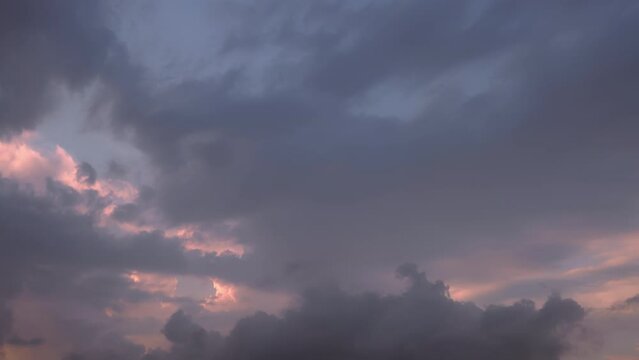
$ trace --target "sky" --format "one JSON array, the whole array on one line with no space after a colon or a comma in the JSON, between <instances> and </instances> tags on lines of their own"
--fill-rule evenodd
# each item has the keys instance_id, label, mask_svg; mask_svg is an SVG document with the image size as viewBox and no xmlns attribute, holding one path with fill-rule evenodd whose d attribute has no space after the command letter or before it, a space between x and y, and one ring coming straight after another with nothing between
<instances>
[{"instance_id":1,"label":"sky","mask_svg":"<svg viewBox=\"0 0 639 360\"><path fill-rule=\"evenodd\" d=\"M533 1L489 0L109 0L0 0L0 360L172 360L351 359L639 360L639 121L639 3L631 0Z\"/></svg>"}]
</instances>

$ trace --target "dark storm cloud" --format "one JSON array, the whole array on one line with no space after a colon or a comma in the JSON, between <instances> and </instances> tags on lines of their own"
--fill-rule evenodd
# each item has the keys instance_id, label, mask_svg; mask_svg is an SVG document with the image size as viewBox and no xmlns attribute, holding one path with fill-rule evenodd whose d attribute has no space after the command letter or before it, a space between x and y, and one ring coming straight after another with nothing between
<instances>
[{"instance_id":1,"label":"dark storm cloud","mask_svg":"<svg viewBox=\"0 0 639 360\"><path fill-rule=\"evenodd\" d=\"M375 293L349 294L335 287L325 287L306 292L299 306L289 310L279 317L260 312L239 321L229 335L223 336L216 332L206 331L181 310L173 314L164 327L163 334L172 344L170 351L154 350L143 356L144 360L220 359L395 359L435 358L445 360L468 359L558 359L570 349L565 337L578 327L585 311L574 301L553 294L539 310L532 301L524 300L509 306L491 306L484 310L471 303L456 302L448 296L446 286L440 282L430 282L412 265L402 266L398 274L409 279L412 286L401 295L382 296ZM77 359L100 359L88 355Z\"/></svg>"},{"instance_id":2,"label":"dark storm cloud","mask_svg":"<svg viewBox=\"0 0 639 360\"><path fill-rule=\"evenodd\" d=\"M52 88L59 83L76 91L97 79L104 87L99 106L109 104L115 133L132 133L136 145L148 155L157 171L154 187L137 202L116 207L113 219L134 222L141 206L159 206L170 222L214 225L225 220L241 220L233 234L251 250L243 259L185 250L179 243L154 232L116 238L97 228L92 214L78 215L68 208L83 202L96 212L105 206L96 192L81 193L50 180L45 199L22 193L11 182L0 180L0 305L25 290L38 296L117 309L118 300L138 302L158 295L133 289L122 273L131 269L166 274L212 275L262 286L302 285L331 279L374 278L381 268L407 260L427 261L451 254L472 254L478 249L501 249L532 268L550 269L581 247L577 240L563 239L537 243L537 230L587 237L635 231L639 173L636 163L639 78L638 7L634 1L437 1L409 0L400 2L296 1L222 2L216 15L233 23L212 63L232 63L229 70L205 79L189 80L148 93L143 68L130 64L127 53L104 23L109 11L94 1L5 1L0 4L0 136L33 128L55 100ZM434 355L442 359L556 359L567 349L562 334L584 316L577 303L553 295L539 311L529 301L484 309L449 299L444 283L430 283L412 266L403 266L399 272L413 283L402 296L354 295L330 288L308 293L300 307L279 318L261 313L240 321L228 337L206 331L182 313L175 313L163 330L173 349L147 354L149 359L195 359L216 355L223 359L292 358L413 358ZM93 341L68 359L140 359L144 350L116 334ZM0 315L0 341L35 345L38 341L14 337L8 310ZM92 184L98 174L85 162L78 169L78 178ZM124 176L127 170L114 164L106 175ZM630 267L614 269L616 276L635 271Z\"/></svg>"},{"instance_id":3,"label":"dark storm cloud","mask_svg":"<svg viewBox=\"0 0 639 360\"><path fill-rule=\"evenodd\" d=\"M134 269L166 273L194 273L205 274L227 260L229 265L238 260L233 257L219 257L214 253L189 252L183 249L180 242L163 236L159 233L144 233L116 238L96 226L95 219L87 215L79 215L67 207L75 202L56 202L57 195L53 198L39 198L19 191L9 180L1 180L0 185L0 234L4 240L2 256L4 265L13 264L19 268L25 266L45 267L50 266L91 267L97 269ZM79 197L83 194L72 193ZM59 188L65 186L58 183ZM71 192L75 190L65 188Z\"/></svg>"},{"instance_id":4,"label":"dark storm cloud","mask_svg":"<svg viewBox=\"0 0 639 360\"><path fill-rule=\"evenodd\" d=\"M562 251L537 251L533 260L527 250L544 247L534 242L535 229L579 232L586 237L634 230L638 173L633 154L639 151L634 135L639 47L632 34L638 32L637 7L633 1L533 2L486 1L482 2L417 1L361 3L303 2L287 7L268 1L220 8L238 19L217 59L239 59L235 67L220 76L183 82L150 97L134 91L116 105L114 124L116 129L133 129L137 145L148 154L163 173L157 180L157 202L174 222L243 220L237 236L253 248L254 267L264 283L281 281L283 276L300 278L341 277L349 266L354 274L389 265L387 261L424 260L446 254L472 252L472 248L507 248L532 266L548 267L577 250L579 243L567 242L555 246ZM415 94L413 101L392 97L390 108L376 115L380 90L382 99L398 94ZM266 49L277 49L277 62L259 62ZM395 114L408 107L417 108L409 118ZM249 81L255 71L262 71L258 87ZM295 264L295 272L286 271L288 264Z\"/></svg>"},{"instance_id":5,"label":"dark storm cloud","mask_svg":"<svg viewBox=\"0 0 639 360\"><path fill-rule=\"evenodd\" d=\"M90 164L86 162L82 162L77 166L76 173L76 179L79 181L88 185L93 185L97 179L97 172Z\"/></svg>"},{"instance_id":6,"label":"dark storm cloud","mask_svg":"<svg viewBox=\"0 0 639 360\"><path fill-rule=\"evenodd\" d=\"M44 113L54 105L53 85L62 84L75 90L81 88L100 76L110 72L123 60L113 35L104 25L108 13L99 1L49 1L28 0L24 1L3 1L0 5L0 134L5 135L33 128Z\"/></svg>"},{"instance_id":7,"label":"dark storm cloud","mask_svg":"<svg viewBox=\"0 0 639 360\"><path fill-rule=\"evenodd\" d=\"M165 237L159 233L153 233L116 237L99 228L91 215L79 215L73 209L79 199L92 194L79 193L51 180L48 196L40 197L19 189L16 183L0 178L0 237L3 241L0 256L0 302L3 306L0 315L0 349L4 343L14 346L38 346L44 341L38 338L27 339L12 333L13 314L9 302L21 294L28 294L38 299L48 301L51 306L58 304L75 304L75 310L88 307L102 313L106 307L119 312L123 303L138 303L148 301L178 302L182 300L158 293L137 289L126 273L133 270L163 274L189 274L201 276L219 276L236 267L240 260L236 257L185 250L179 241ZM70 312L59 316L71 316Z\"/></svg>"}]
</instances>

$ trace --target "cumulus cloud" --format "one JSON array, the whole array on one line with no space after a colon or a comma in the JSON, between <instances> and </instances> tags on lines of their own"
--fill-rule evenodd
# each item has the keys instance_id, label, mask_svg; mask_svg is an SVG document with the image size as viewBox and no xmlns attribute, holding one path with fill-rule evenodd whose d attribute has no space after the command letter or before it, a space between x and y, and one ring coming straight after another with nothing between
<instances>
[{"instance_id":1,"label":"cumulus cloud","mask_svg":"<svg viewBox=\"0 0 639 360\"><path fill-rule=\"evenodd\" d=\"M3 200L0 210L2 214L2 235L11 240L5 243L3 255L9 261L31 266L43 261L40 265L73 265L102 267L131 268L137 267L141 270L170 271L203 271L210 266L215 266L215 254L208 258L206 254L186 253L180 243L163 237L160 233L145 233L127 236L120 240L110 237L108 233L96 228L91 217L55 208L55 204L45 198L37 198L14 191L10 182L2 180L0 191Z\"/></svg>"},{"instance_id":2,"label":"cumulus cloud","mask_svg":"<svg viewBox=\"0 0 639 360\"><path fill-rule=\"evenodd\" d=\"M83 342L102 336L110 330L141 332L160 326L151 321L153 316L163 316L161 304L169 309L189 303L196 308L208 299L193 296L193 289L177 295L175 288L178 283L177 277L200 277L209 286L197 293L214 294L211 278L226 278L241 261L237 255L202 247L195 249L187 247L183 239L170 234L163 227L127 228L122 224L109 221L111 212L133 200L143 207L149 192L143 188L139 190L124 180L98 179L95 170L87 163L78 163L59 146L51 153L34 149L26 139L16 138L12 142L0 144L6 150L0 163L0 172L9 178L0 177L0 235L3 240L0 255L0 301L3 305L2 338L0 348L34 348L44 344L46 357L53 356L51 348L70 346L81 346ZM42 338L21 336L12 330L17 318L21 326L30 330L27 334L39 335L40 322L50 324L46 329L46 344ZM132 307L147 308L149 321L130 319L124 316ZM29 323L30 313L44 312L36 323ZM179 234L188 240L190 234ZM82 330L88 326L92 331ZM129 330L136 325L138 330Z\"/></svg>"},{"instance_id":3,"label":"cumulus cloud","mask_svg":"<svg viewBox=\"0 0 639 360\"><path fill-rule=\"evenodd\" d=\"M240 259L232 255L219 255L214 252L191 251L184 248L180 241L165 237L161 232L133 234L118 236L99 226L92 215L78 213L74 208L75 198L86 196L58 183L58 188L49 190L54 194L47 196L41 196L21 190L16 183L6 179L0 179L0 236L3 240L0 255L0 302L3 306L0 318L0 348L4 345L15 347L31 347L41 345L44 340L37 338L24 338L13 332L12 327L14 315L10 303L22 296L48 302L48 306L61 306L75 304L75 309L89 309L91 314L103 314L105 310L120 312L125 304L151 302L178 303L182 300L173 294L150 288L140 288L128 274L133 270L162 274L210 277L233 273L231 269L239 264ZM56 323L70 333L72 327L62 325L65 317L84 317L66 309L58 316L62 319ZM72 198L68 201L60 201L60 191L66 191ZM92 315L84 321L95 321Z\"/></svg>"},{"instance_id":4,"label":"cumulus cloud","mask_svg":"<svg viewBox=\"0 0 639 360\"><path fill-rule=\"evenodd\" d=\"M141 357L146 360L214 359L296 359L300 358L319 359L398 359L436 358L445 360L468 359L558 359L570 349L566 336L578 326L585 314L584 310L573 300L552 295L539 310L532 301L523 300L512 305L496 305L482 309L471 303L456 302L448 296L447 287L441 282L430 282L413 266L402 266L397 274L409 279L410 287L401 295L382 295L374 293L352 294L335 287L324 287L309 291L303 296L298 306L288 310L280 317L260 312L239 321L227 336L205 330L182 311L175 312L166 323L163 332L172 345L170 351L154 350ZM100 359L89 355L77 359Z\"/></svg>"}]
</instances>

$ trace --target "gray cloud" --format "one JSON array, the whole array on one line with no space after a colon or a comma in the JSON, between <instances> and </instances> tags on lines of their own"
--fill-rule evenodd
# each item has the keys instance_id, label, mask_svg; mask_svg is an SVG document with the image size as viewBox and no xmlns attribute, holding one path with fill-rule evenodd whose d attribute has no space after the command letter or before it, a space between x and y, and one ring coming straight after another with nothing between
<instances>
[{"instance_id":1,"label":"gray cloud","mask_svg":"<svg viewBox=\"0 0 639 360\"><path fill-rule=\"evenodd\" d=\"M215 276L225 277L241 260L236 257L185 250L179 241L165 237L159 233L144 233L137 235L117 237L98 227L92 215L79 215L73 209L79 198L95 195L75 192L51 180L49 195L43 197L34 195L19 189L15 183L5 179L0 179L0 236L3 240L0 256L0 302L3 306L0 315L0 348L5 344L24 347L41 345L44 340L39 338L25 338L13 333L12 327L14 314L9 302L24 294L62 309L57 323L69 320L65 317L77 317L81 319L89 314L93 314L83 321L97 321L93 316L103 317L104 308L108 308L117 313L122 310L123 304L157 301L180 303L183 299L136 288L131 279L125 275L131 270L176 275ZM61 201L59 192L68 191L68 197ZM72 333L73 326L63 326L65 332ZM89 309L82 312L78 309Z\"/></svg>"},{"instance_id":2,"label":"gray cloud","mask_svg":"<svg viewBox=\"0 0 639 360\"><path fill-rule=\"evenodd\" d=\"M128 222L133 220L140 215L140 209L138 205L134 203L128 203L126 204L120 205L115 208L111 216L118 221L124 222Z\"/></svg>"},{"instance_id":3,"label":"gray cloud","mask_svg":"<svg viewBox=\"0 0 639 360\"><path fill-rule=\"evenodd\" d=\"M43 344L44 344L44 339L40 338L36 338L26 339L16 336L12 336L7 342L9 344L13 346L24 347L32 347L39 346Z\"/></svg>"},{"instance_id":4,"label":"gray cloud","mask_svg":"<svg viewBox=\"0 0 639 360\"><path fill-rule=\"evenodd\" d=\"M238 238L252 248L255 275L261 283L304 282L341 277L347 270L353 277L409 259L426 263L436 257L473 253L474 248L507 248L531 266L544 268L557 264L580 248L577 239L556 245L557 251L537 251L533 259L528 250L545 248L534 234L539 229L578 233L585 238L635 230L634 218L637 172L632 155L638 150L632 138L636 66L639 49L629 34L636 32L637 6L631 1L515 4L507 1L468 2L408 1L401 4L382 2L359 7L352 4L304 2L285 8L269 1L219 8L242 19L215 56L220 60L238 59L228 72L205 79L191 80L160 90L153 97L132 91L116 106L114 129L132 129L137 146L148 154L162 174L157 180L157 204L173 222L212 222L241 218ZM407 93L416 95L412 101L391 101L390 110L375 114L381 98ZM277 49L276 61L264 63L260 60L268 49ZM398 115L406 106L417 109L408 119ZM256 86L252 81L255 71L263 75ZM363 113L356 108L373 108Z\"/></svg>"},{"instance_id":5,"label":"gray cloud","mask_svg":"<svg viewBox=\"0 0 639 360\"><path fill-rule=\"evenodd\" d=\"M81 353L72 353L62 359L65 360L105 360L109 359L126 360L132 360L139 359L144 352L143 347L134 344L122 337L114 333L109 333L92 340L91 349Z\"/></svg>"},{"instance_id":6,"label":"gray cloud","mask_svg":"<svg viewBox=\"0 0 639 360\"><path fill-rule=\"evenodd\" d=\"M42 345L44 343L44 339L40 338L34 338L26 339L15 334L14 323L14 315L12 309L5 303L5 299L0 298L0 358L3 358L3 354L2 350L4 345L7 344L19 347L34 347Z\"/></svg>"},{"instance_id":7,"label":"gray cloud","mask_svg":"<svg viewBox=\"0 0 639 360\"><path fill-rule=\"evenodd\" d=\"M38 266L89 267L97 269L132 269L145 270L163 273L194 273L205 274L215 268L217 260L234 262L238 259L230 256L223 259L214 253L206 254L195 251L190 252L183 249L180 242L163 236L159 233L143 233L136 235L127 235L119 239L111 235L106 231L95 226L95 219L88 215L78 215L69 207L73 202L58 203L48 198L40 198L18 191L9 180L1 180L0 185L0 196L2 200L0 207L0 229L4 242L2 257L17 268L25 266L32 267ZM65 189L76 196L84 196L69 188Z\"/></svg>"},{"instance_id":8,"label":"gray cloud","mask_svg":"<svg viewBox=\"0 0 639 360\"><path fill-rule=\"evenodd\" d=\"M639 304L639 295L636 295L630 298L626 299L625 303L630 304Z\"/></svg>"},{"instance_id":9,"label":"gray cloud","mask_svg":"<svg viewBox=\"0 0 639 360\"><path fill-rule=\"evenodd\" d=\"M58 79L77 88L98 77L111 92L115 131L133 130L136 144L152 158L160 171L155 201L172 221L203 222L242 219L239 239L255 249L253 264L263 283L276 282L293 267L297 277L339 277L347 265L362 272L409 258L424 261L437 256L470 251L469 243L495 247L514 243L514 253L529 259L526 249L538 247L528 235L535 228L579 229L590 236L632 230L634 178L631 114L637 111L632 98L637 50L628 34L635 30L637 7L629 1L519 4L490 0L477 7L469 2L409 1L398 6L386 1L363 7L350 4L303 2L287 8L268 2L219 5L219 9L238 18L233 34L222 38L224 46L215 54L220 60L237 59L236 65L220 76L185 82L154 93L146 93L142 68L129 63L127 53L107 27L103 6L71 3L58 7L31 2L6 3L6 46L16 45L12 61L27 57L20 69L37 68L32 80L13 81L11 70L1 82L4 97L34 93L28 107L9 100L6 114L34 112L2 118L26 121L21 125L6 123L6 131L33 127L46 96L42 85ZM392 111L360 113L355 107L376 108L375 91L389 95L408 91L417 94L413 101L390 104ZM539 267L559 262L577 244L564 244L561 252L539 253L535 260ZM282 54L274 64L260 62L267 46ZM247 87L255 71L265 73L256 92ZM404 106L418 109L408 120L397 115ZM117 213L129 219L133 205L121 207ZM286 79L276 75L283 71L279 64L287 64ZM333 274L323 265L334 261ZM17 68L8 61L2 69Z\"/></svg>"},{"instance_id":10,"label":"gray cloud","mask_svg":"<svg viewBox=\"0 0 639 360\"><path fill-rule=\"evenodd\" d=\"M114 160L113 160L109 162L107 172L107 176L115 178L123 178L127 175L128 171L127 167L124 165Z\"/></svg>"},{"instance_id":11,"label":"gray cloud","mask_svg":"<svg viewBox=\"0 0 639 360\"><path fill-rule=\"evenodd\" d=\"M491 306L484 310L471 303L460 303L449 298L446 285L440 282L431 283L413 266L403 266L399 272L400 276L409 278L411 285L404 294L383 296L375 293L349 294L335 287L325 287L306 292L298 306L285 312L283 316L279 317L260 312L239 321L228 336L206 331L181 310L173 314L162 331L173 346L169 352L158 350L148 352L143 360L180 359L294 359L298 358L337 359L414 359L428 357L450 360L457 359L558 359L570 349L565 337L577 327L584 315L584 310L574 301L553 294L539 310L531 301L523 300L509 306ZM100 357L85 356L77 359L99 359Z\"/></svg>"},{"instance_id":12,"label":"gray cloud","mask_svg":"<svg viewBox=\"0 0 639 360\"><path fill-rule=\"evenodd\" d=\"M55 103L55 87L60 84L76 92L97 79L104 88L94 109L109 106L112 130L117 134L131 134L135 145L150 158L159 177L139 201L117 207L113 219L133 222L142 207L157 207L172 224L197 223L211 227L228 220L240 220L232 235L252 250L242 259L187 250L158 232L116 238L95 226L94 214L105 206L96 192L81 193L49 180L45 200L20 192L11 182L0 180L0 304L26 290L42 297L52 296L100 307L158 296L133 289L121 273L133 269L166 274L212 275L261 287L296 287L336 280L347 284L372 278L392 265L408 260L429 264L432 260L455 255L468 256L481 249L500 249L531 269L552 269L580 250L580 239L636 231L637 166L636 120L639 49L633 35L639 26L637 5L631 0L593 1L410 1L400 2L272 1L214 2L213 20L226 20L217 49L204 51L221 70L210 76L157 88L145 76L146 68L131 63L127 50L109 29L109 9L100 3L76 1L57 3L29 0L0 3L0 136L33 128ZM279 318L262 314L242 320L228 337L206 331L178 312L166 325L165 334L174 346L171 353L155 352L156 358L195 358L213 353L228 357L291 356L311 350L329 357L384 357L403 352L408 358L434 352L451 359L465 357L460 343L482 356L492 350L494 358L554 359L565 349L555 330L583 316L575 303L552 296L540 311L525 301L509 307L479 308L447 299L444 284L426 282L413 266L400 269L414 284L403 296L356 295L325 289L305 299L300 308ZM70 357L139 359L143 351L115 334L91 352ZM35 346L39 341L15 337L5 315L0 315L0 342ZM595 274L597 282L637 271L630 265ZM85 162L78 169L79 179L93 184L98 174ZM88 203L93 212L79 216L68 209L79 202ZM539 239L543 231L571 234L570 238ZM122 177L127 171L113 163L106 175ZM459 318L471 328L463 331L447 322ZM523 283L504 290L504 296L518 294ZM427 317L402 329L397 323ZM283 347L285 337L293 340L291 347ZM112 346L120 352L103 355ZM322 323L324 315L336 324Z\"/></svg>"},{"instance_id":13,"label":"gray cloud","mask_svg":"<svg viewBox=\"0 0 639 360\"><path fill-rule=\"evenodd\" d=\"M613 305L610 309L614 311L617 310L630 310L636 307L639 308L639 294L628 298L623 301Z\"/></svg>"},{"instance_id":14,"label":"gray cloud","mask_svg":"<svg viewBox=\"0 0 639 360\"><path fill-rule=\"evenodd\" d=\"M67 1L63 2L29 1L5 1L0 6L0 114L0 134L6 135L33 128L39 121L44 113L55 105L53 85L62 84L74 90L80 89L93 80L111 71L115 64L121 62L121 52L111 31L104 26L107 12L100 2Z\"/></svg>"},{"instance_id":15,"label":"gray cloud","mask_svg":"<svg viewBox=\"0 0 639 360\"><path fill-rule=\"evenodd\" d=\"M76 170L76 177L78 181L85 183L89 185L93 185L97 179L97 172L90 164L86 162L81 162L78 166Z\"/></svg>"}]
</instances>

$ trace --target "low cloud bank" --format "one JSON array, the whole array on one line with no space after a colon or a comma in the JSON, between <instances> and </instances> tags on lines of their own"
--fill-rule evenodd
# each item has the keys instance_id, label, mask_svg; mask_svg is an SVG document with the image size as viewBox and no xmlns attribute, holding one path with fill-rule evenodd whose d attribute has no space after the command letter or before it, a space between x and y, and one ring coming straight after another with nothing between
<instances>
[{"instance_id":1,"label":"low cloud bank","mask_svg":"<svg viewBox=\"0 0 639 360\"><path fill-rule=\"evenodd\" d=\"M142 349L128 346L128 353L119 348L70 355L67 360L88 360L112 358L107 354L123 356L117 359L169 360L190 359L248 359L418 359L431 358L444 360L473 359L530 359L557 360L571 348L566 337L577 328L585 315L584 309L573 300L551 295L542 307L537 309L531 300L522 300L510 306L493 305L483 310L472 303L458 302L449 297L447 285L439 281L431 282L410 263L398 268L398 275L411 281L409 288L401 295L382 295L374 293L352 294L330 286L309 291L304 294L298 306L285 312L281 317L260 312L239 321L226 337L215 331L206 331L182 310L173 314L164 326L163 333L171 345L170 351L154 350L144 354Z\"/></svg>"}]
</instances>

